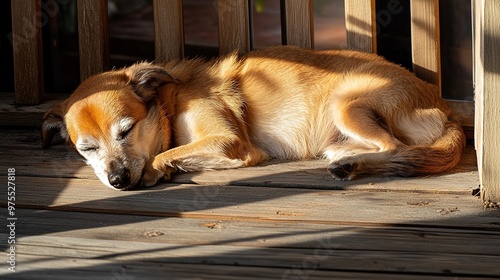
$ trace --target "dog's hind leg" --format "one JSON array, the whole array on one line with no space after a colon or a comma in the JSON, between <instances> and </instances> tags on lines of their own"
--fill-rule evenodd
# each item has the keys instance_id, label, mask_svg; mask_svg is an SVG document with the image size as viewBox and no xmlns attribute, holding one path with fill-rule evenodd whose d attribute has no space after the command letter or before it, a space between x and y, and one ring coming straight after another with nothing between
<instances>
[{"instance_id":1,"label":"dog's hind leg","mask_svg":"<svg viewBox=\"0 0 500 280\"><path fill-rule=\"evenodd\" d=\"M391 152L404 145L402 142L395 138L389 127L385 123L383 119L370 108L368 104L363 104L362 100L350 102L343 106L336 115L335 123L344 140L339 143L333 144L324 150L324 155L329 161L328 171L335 179L342 180L350 180L357 174L373 172L374 166L381 165L389 161Z\"/></svg>"}]
</instances>

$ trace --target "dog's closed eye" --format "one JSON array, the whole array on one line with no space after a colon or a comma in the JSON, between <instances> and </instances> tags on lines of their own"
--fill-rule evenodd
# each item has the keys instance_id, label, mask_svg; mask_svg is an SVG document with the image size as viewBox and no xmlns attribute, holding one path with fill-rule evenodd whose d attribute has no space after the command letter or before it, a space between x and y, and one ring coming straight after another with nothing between
<instances>
[{"instance_id":1,"label":"dog's closed eye","mask_svg":"<svg viewBox=\"0 0 500 280\"><path fill-rule=\"evenodd\" d=\"M79 151L88 153L92 152L96 152L99 148L98 146L82 146L84 147L79 147L78 149Z\"/></svg>"},{"instance_id":2,"label":"dog's closed eye","mask_svg":"<svg viewBox=\"0 0 500 280\"><path fill-rule=\"evenodd\" d=\"M134 128L137 123L137 121L130 117L125 117L115 124L113 125L111 130L112 132L112 136L115 140L120 141L124 140L130 135Z\"/></svg>"},{"instance_id":3,"label":"dog's closed eye","mask_svg":"<svg viewBox=\"0 0 500 280\"><path fill-rule=\"evenodd\" d=\"M131 127L127 127L123 129L123 130L119 132L118 136L118 140L123 140L131 133L134 128L136 123L134 123L129 126Z\"/></svg>"}]
</instances>

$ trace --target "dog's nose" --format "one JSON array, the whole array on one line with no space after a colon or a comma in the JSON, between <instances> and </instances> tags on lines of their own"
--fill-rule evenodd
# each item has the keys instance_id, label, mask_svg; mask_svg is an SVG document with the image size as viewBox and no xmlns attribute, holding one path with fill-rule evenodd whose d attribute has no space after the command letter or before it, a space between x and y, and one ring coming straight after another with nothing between
<instances>
[{"instance_id":1,"label":"dog's nose","mask_svg":"<svg viewBox=\"0 0 500 280\"><path fill-rule=\"evenodd\" d=\"M117 189L121 189L126 187L129 186L131 177L129 169L123 168L109 174L108 176L108 180L111 186L112 186Z\"/></svg>"}]
</instances>

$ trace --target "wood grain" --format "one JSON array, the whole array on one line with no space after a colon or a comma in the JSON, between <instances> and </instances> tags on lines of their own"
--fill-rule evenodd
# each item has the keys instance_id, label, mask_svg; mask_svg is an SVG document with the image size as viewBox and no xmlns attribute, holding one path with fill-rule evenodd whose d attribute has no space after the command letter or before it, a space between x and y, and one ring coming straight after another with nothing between
<instances>
[{"instance_id":1,"label":"wood grain","mask_svg":"<svg viewBox=\"0 0 500 280\"><path fill-rule=\"evenodd\" d=\"M82 81L90 76L104 71L109 68L109 46L108 23L107 0L87 0L85 1L77 1L78 24L80 65L80 78Z\"/></svg>"},{"instance_id":2,"label":"wood grain","mask_svg":"<svg viewBox=\"0 0 500 280\"><path fill-rule=\"evenodd\" d=\"M500 145L498 140L500 137L498 128L500 127L500 97L498 94L500 87L500 56L498 51L498 47L500 43L500 7L491 1L483 1L475 1L475 16L479 21L479 26L476 26L476 33L479 33L479 42L475 49L476 54L475 67L476 97L476 115L479 119L477 125L477 137L480 141L477 144L483 200L490 205L500 207L500 162Z\"/></svg>"},{"instance_id":3,"label":"wood grain","mask_svg":"<svg viewBox=\"0 0 500 280\"><path fill-rule=\"evenodd\" d=\"M230 266L263 268L268 267L281 268L285 272L293 267L300 267L306 258L310 266L314 263L319 266L311 272L337 270L341 266L343 271L376 272L400 272L403 267L406 274L415 274L422 273L443 275L450 270L454 275L475 276L500 275L500 268L496 263L500 260L500 256L450 254L435 252L431 254L425 253L406 252L400 250L392 251L348 250L335 248L336 242L334 238L324 241L318 240L316 247L303 249L289 248L253 248L223 244L187 245L171 243L153 244L148 242L134 241L104 240L68 237L64 238L48 236L33 236L20 238L20 250L25 250L30 255L49 256L49 257L114 261L122 263L153 263L176 264L180 263L197 265L204 264Z\"/></svg>"},{"instance_id":4,"label":"wood grain","mask_svg":"<svg viewBox=\"0 0 500 280\"><path fill-rule=\"evenodd\" d=\"M38 178L18 176L15 181L22 187L16 193L19 198L17 206L22 207L63 211L73 211L154 216L161 217L172 217L251 221L292 221L300 223L319 223L355 225L359 224L368 225L374 224L383 225L391 224L440 225L463 227L496 227L487 223L495 221L495 217L490 215L477 216L480 209L478 198L468 195L432 194L420 193L406 194L386 192L291 189L279 189L270 187L210 186L187 184L163 184L150 189L137 190L137 192L118 192L107 188L98 180L66 178ZM473 220L467 220L473 216Z\"/></svg>"},{"instance_id":5,"label":"wood grain","mask_svg":"<svg viewBox=\"0 0 500 280\"><path fill-rule=\"evenodd\" d=\"M139 241L153 243L196 245L215 245L219 244L260 248L274 247L302 249L317 248L319 241L328 241L331 248L345 250L394 251L419 253L460 254L464 253L462 239L474 240L474 246L469 246L466 253L470 255L488 255L500 257L500 253L496 248L500 243L500 236L491 231L477 230L427 228L390 226L384 227L305 223L295 223L287 221L275 221L271 223L256 221L223 220L191 218L168 218L131 215L119 215L96 213L88 213L25 209L20 209L19 213L25 223L38 225L23 229L23 236L45 235L74 238L107 239L112 236L114 240L127 241ZM95 221L99 221L98 227Z\"/></svg>"},{"instance_id":6,"label":"wood grain","mask_svg":"<svg viewBox=\"0 0 500 280\"><path fill-rule=\"evenodd\" d=\"M245 53L251 50L250 18L249 1L245 0L217 0L218 29L219 31L219 51L221 55L229 53L236 50L240 53Z\"/></svg>"},{"instance_id":7,"label":"wood grain","mask_svg":"<svg viewBox=\"0 0 500 280\"><path fill-rule=\"evenodd\" d=\"M131 277L153 279L167 275L174 278L233 279L277 278L286 279L306 278L313 279L446 279L457 277L464 279L492 278L499 274L500 246L498 212L484 211L480 199L470 195L471 186L477 186L477 176L466 170L474 166L473 150L466 151L471 164L461 165L463 175L447 174L440 178L424 178L408 180L397 178L381 178L377 181L356 182L339 187L328 186L329 180L321 161L281 162L274 161L253 168L179 175L172 182L151 188L122 192L107 189L69 146L56 146L44 151L39 148L39 137L36 130L0 130L0 152L10 156L0 158L0 166L16 167L16 217L20 217L16 247L20 265L15 279L75 279ZM5 188L0 190L0 196L8 196ZM6 202L0 201L0 207L6 207ZM0 277L6 276L6 270L0 272ZM7 181L6 176L0 176L0 181ZM462 178L475 178L468 183ZM0 238L7 239L7 234L0 234Z\"/></svg>"},{"instance_id":8,"label":"wood grain","mask_svg":"<svg viewBox=\"0 0 500 280\"><path fill-rule=\"evenodd\" d=\"M345 2L346 33L347 31L347 48L349 49L367 52L372 52L376 53L376 33L375 10L375 0L368 1L366 0L349 0Z\"/></svg>"},{"instance_id":9,"label":"wood grain","mask_svg":"<svg viewBox=\"0 0 500 280\"><path fill-rule=\"evenodd\" d=\"M140 260L124 261L107 258L103 259L98 259L71 257L61 258L50 256L29 254L23 257L24 262L30 265L23 265L23 272L16 272L16 279L59 280L116 279L144 279L153 280L176 279L194 279L227 280L240 279L244 280L265 279L299 279L305 275L311 276L307 279L322 279L326 280L337 279L361 279L376 280L380 279L397 280L403 279L414 280L448 280L451 276L401 274L377 272L376 273L353 271L310 269L303 274L300 269L302 263L295 267L280 268L249 266L239 266L237 260L229 265L212 265L208 263L199 264L193 263L163 263L150 260L144 261ZM469 277L461 276L461 280L479 279L476 277ZM51 247L42 247L50 251ZM30 249L26 245L23 249ZM6 272L0 272L1 276Z\"/></svg>"},{"instance_id":10,"label":"wood grain","mask_svg":"<svg viewBox=\"0 0 500 280\"><path fill-rule=\"evenodd\" d=\"M294 45L306 48L314 48L314 36L313 13L313 0L282 0L281 4L282 22L282 28L283 44L288 45Z\"/></svg>"},{"instance_id":11,"label":"wood grain","mask_svg":"<svg viewBox=\"0 0 500 280\"><path fill-rule=\"evenodd\" d=\"M445 174L423 178L373 177L359 178L353 181L335 181L326 171L326 163L322 160L294 161L289 162L274 160L266 162L258 166L239 169L218 171L210 171L199 173L178 173L173 178L172 183L181 184L256 186L262 187L308 189L345 190L357 191L427 193L468 194L479 185L475 154L473 147L468 147L459 166ZM81 156L72 148L68 145L57 145L45 150L40 149L41 141L37 131L30 131L6 130L0 133L0 137L4 140L0 145L0 152L7 153L12 157L0 157L0 164L5 166L12 165L19 166L18 172L19 176L63 178L97 179L91 167L85 165ZM37 159L33 162L24 162L26 158ZM20 149L12 150L14 146Z\"/></svg>"},{"instance_id":12,"label":"wood grain","mask_svg":"<svg viewBox=\"0 0 500 280\"><path fill-rule=\"evenodd\" d=\"M22 105L32 105L42 103L44 96L43 65L42 29L42 20L49 20L41 18L41 1L19 0L17 1L11 1L12 17L12 33L8 36L11 40L13 48L14 70L15 94L15 103Z\"/></svg>"},{"instance_id":13,"label":"wood grain","mask_svg":"<svg viewBox=\"0 0 500 280\"><path fill-rule=\"evenodd\" d=\"M413 71L417 76L424 80L434 84L441 88L440 69L439 20L439 5L438 0L416 0L410 1L411 15L411 33L412 49Z\"/></svg>"},{"instance_id":14,"label":"wood grain","mask_svg":"<svg viewBox=\"0 0 500 280\"><path fill-rule=\"evenodd\" d=\"M155 60L160 63L167 61L181 59L184 55L184 40L183 21L182 0L171 0L167 1L159 0L153 0L154 14L155 40Z\"/></svg>"}]
</instances>

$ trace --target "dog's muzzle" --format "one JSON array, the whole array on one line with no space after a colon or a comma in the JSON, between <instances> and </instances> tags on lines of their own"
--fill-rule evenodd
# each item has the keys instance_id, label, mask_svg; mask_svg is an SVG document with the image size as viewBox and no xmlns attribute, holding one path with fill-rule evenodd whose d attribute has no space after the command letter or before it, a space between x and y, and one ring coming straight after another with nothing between
<instances>
[{"instance_id":1,"label":"dog's muzzle","mask_svg":"<svg viewBox=\"0 0 500 280\"><path fill-rule=\"evenodd\" d=\"M131 181L131 177L130 170L126 168L121 168L117 170L109 173L108 178L109 184L113 187L117 189L121 189L125 188L129 186Z\"/></svg>"}]
</instances>

